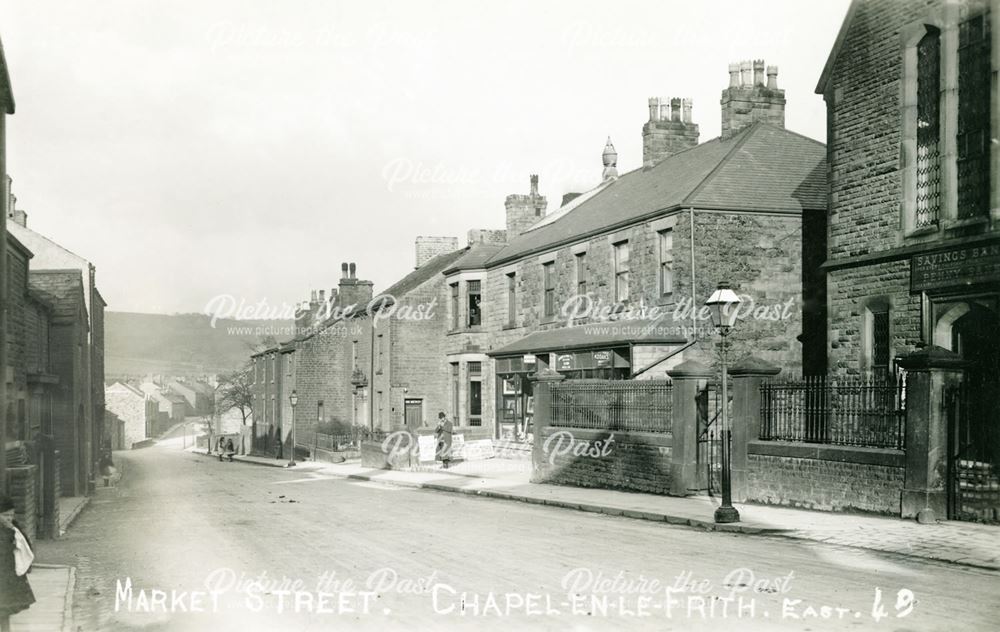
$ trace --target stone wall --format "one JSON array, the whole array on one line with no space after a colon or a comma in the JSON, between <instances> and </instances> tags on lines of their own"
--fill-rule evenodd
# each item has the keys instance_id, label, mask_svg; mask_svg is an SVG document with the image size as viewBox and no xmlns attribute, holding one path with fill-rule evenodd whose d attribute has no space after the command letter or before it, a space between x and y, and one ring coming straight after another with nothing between
<instances>
[{"instance_id":1,"label":"stone wall","mask_svg":"<svg viewBox=\"0 0 1000 632\"><path fill-rule=\"evenodd\" d=\"M748 501L826 511L857 511L899 516L905 466L902 451L773 442L752 442L749 446L747 475Z\"/></svg>"},{"instance_id":2,"label":"stone wall","mask_svg":"<svg viewBox=\"0 0 1000 632\"><path fill-rule=\"evenodd\" d=\"M546 426L534 440L543 446L534 459L532 482L547 483L663 494L669 493L671 484L671 471L672 438L670 434L607 431Z\"/></svg>"}]
</instances>

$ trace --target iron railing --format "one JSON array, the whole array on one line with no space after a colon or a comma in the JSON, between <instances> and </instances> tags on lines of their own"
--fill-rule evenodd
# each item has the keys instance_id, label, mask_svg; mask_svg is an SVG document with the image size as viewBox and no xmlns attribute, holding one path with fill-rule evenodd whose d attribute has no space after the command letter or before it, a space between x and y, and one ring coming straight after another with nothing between
<instances>
[{"instance_id":1,"label":"iron railing","mask_svg":"<svg viewBox=\"0 0 1000 632\"><path fill-rule=\"evenodd\" d=\"M666 433L672 430L672 406L671 383L665 380L571 380L551 386L551 426L589 429Z\"/></svg>"},{"instance_id":2,"label":"iron railing","mask_svg":"<svg viewBox=\"0 0 1000 632\"><path fill-rule=\"evenodd\" d=\"M761 387L761 416L760 439L864 447L903 449L905 421L905 374L891 374L836 378L825 376L809 376L793 380L764 382Z\"/></svg>"}]
</instances>

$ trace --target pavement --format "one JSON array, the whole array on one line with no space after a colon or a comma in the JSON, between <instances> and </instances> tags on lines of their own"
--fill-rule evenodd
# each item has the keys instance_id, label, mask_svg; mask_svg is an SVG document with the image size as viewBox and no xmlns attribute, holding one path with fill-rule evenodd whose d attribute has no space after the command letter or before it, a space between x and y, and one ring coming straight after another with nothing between
<instances>
[{"instance_id":1,"label":"pavement","mask_svg":"<svg viewBox=\"0 0 1000 632\"><path fill-rule=\"evenodd\" d=\"M435 465L424 465L417 471L380 470L362 467L357 461L338 464L307 461L296 464L296 470L332 476L497 499L524 502L691 527L711 531L723 531L813 541L958 564L992 570L1000 570L1000 527L960 521L939 521L932 524L881 516L827 512L751 504L735 504L742 518L738 524L715 524L712 516L720 500L706 496L678 497L608 490L530 483L530 461L490 459L463 462L446 471ZM285 468L287 461L250 456L235 456L233 460L250 464Z\"/></svg>"}]
</instances>

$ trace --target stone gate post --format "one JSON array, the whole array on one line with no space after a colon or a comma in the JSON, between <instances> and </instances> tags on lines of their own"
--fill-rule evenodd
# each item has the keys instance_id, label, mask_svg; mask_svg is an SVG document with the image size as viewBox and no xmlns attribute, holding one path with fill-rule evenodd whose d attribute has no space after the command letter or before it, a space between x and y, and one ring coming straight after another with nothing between
<instances>
[{"instance_id":1,"label":"stone gate post","mask_svg":"<svg viewBox=\"0 0 1000 632\"><path fill-rule=\"evenodd\" d=\"M542 482L547 479L550 464L547 462L544 447L551 419L551 386L563 380L564 376L553 369L546 369L530 376L533 381L534 413L532 421L533 425L532 466L532 482Z\"/></svg>"},{"instance_id":2,"label":"stone gate post","mask_svg":"<svg viewBox=\"0 0 1000 632\"><path fill-rule=\"evenodd\" d=\"M767 379L781 372L780 368L754 357L747 357L736 363L728 372L733 380L732 421L731 478L731 493L733 502L745 502L748 495L748 446L749 442L759 439L761 422L761 385Z\"/></svg>"},{"instance_id":3,"label":"stone gate post","mask_svg":"<svg viewBox=\"0 0 1000 632\"><path fill-rule=\"evenodd\" d=\"M698 487L696 465L697 458L698 422L697 397L700 389L711 376L711 369L696 360L687 360L667 372L672 382L671 394L672 398L672 448L670 469L671 475L671 495L683 496L695 493Z\"/></svg>"},{"instance_id":4,"label":"stone gate post","mask_svg":"<svg viewBox=\"0 0 1000 632\"><path fill-rule=\"evenodd\" d=\"M899 359L899 363L906 371L905 479L901 497L901 517L915 518L923 524L947 517L949 457L947 391L961 384L966 363L960 356L939 346L930 345Z\"/></svg>"}]
</instances>

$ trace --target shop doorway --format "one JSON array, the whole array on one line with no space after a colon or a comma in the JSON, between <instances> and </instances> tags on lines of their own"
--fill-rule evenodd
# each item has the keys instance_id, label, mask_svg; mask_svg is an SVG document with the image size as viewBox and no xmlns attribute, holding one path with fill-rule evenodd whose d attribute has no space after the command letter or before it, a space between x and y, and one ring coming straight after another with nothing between
<instances>
[{"instance_id":1,"label":"shop doorway","mask_svg":"<svg viewBox=\"0 0 1000 632\"><path fill-rule=\"evenodd\" d=\"M499 412L497 419L497 438L517 442L531 442L533 435L533 421L534 408L533 385L527 373L498 374L497 381L498 404Z\"/></svg>"},{"instance_id":2,"label":"shop doorway","mask_svg":"<svg viewBox=\"0 0 1000 632\"><path fill-rule=\"evenodd\" d=\"M404 400L404 418L406 427L412 430L423 427L423 400L418 398L408 398Z\"/></svg>"}]
</instances>

